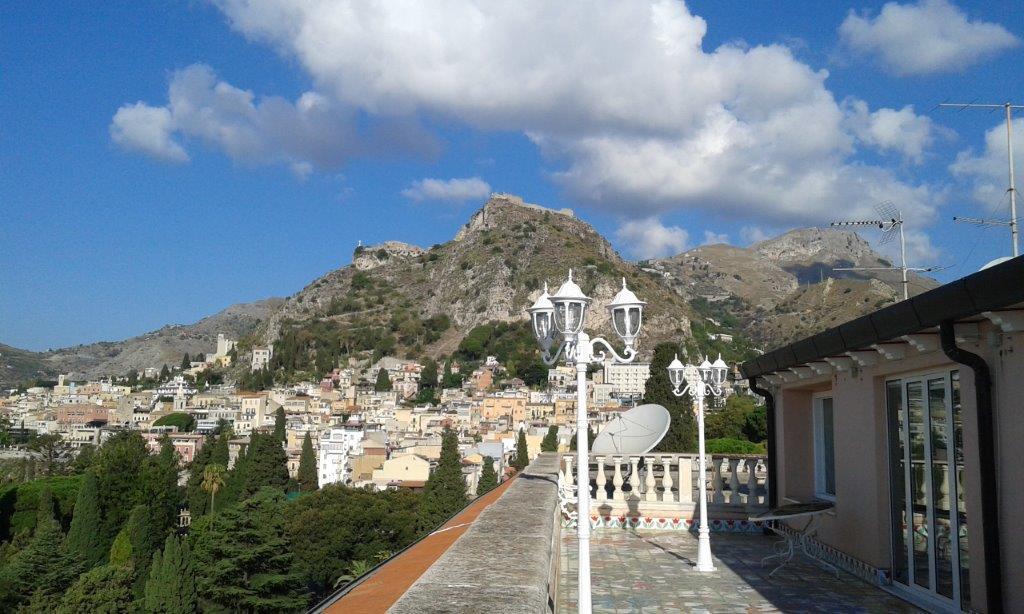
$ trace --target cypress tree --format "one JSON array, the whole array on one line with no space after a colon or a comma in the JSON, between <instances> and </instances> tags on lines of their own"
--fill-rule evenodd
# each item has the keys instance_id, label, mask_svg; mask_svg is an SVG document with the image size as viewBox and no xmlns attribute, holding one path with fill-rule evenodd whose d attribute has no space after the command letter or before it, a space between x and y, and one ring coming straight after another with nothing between
<instances>
[{"instance_id":1,"label":"cypress tree","mask_svg":"<svg viewBox=\"0 0 1024 614\"><path fill-rule=\"evenodd\" d=\"M517 440L515 457L511 465L518 471L524 470L529 464L528 447L525 435L525 431L521 428L519 431Z\"/></svg>"},{"instance_id":2,"label":"cypress tree","mask_svg":"<svg viewBox=\"0 0 1024 614\"><path fill-rule=\"evenodd\" d=\"M300 490L304 492L316 491L318 484L317 461L309 432L307 431L304 437L297 474L297 480Z\"/></svg>"},{"instance_id":3,"label":"cypress tree","mask_svg":"<svg viewBox=\"0 0 1024 614\"><path fill-rule=\"evenodd\" d=\"M477 487L477 496L482 495L494 489L497 485L497 475L494 468L494 459L488 455L483 458L483 466L481 474Z\"/></svg>"},{"instance_id":4,"label":"cypress tree","mask_svg":"<svg viewBox=\"0 0 1024 614\"><path fill-rule=\"evenodd\" d=\"M374 388L375 391L379 392L392 391L392 384L386 370L381 367L378 372Z\"/></svg>"},{"instance_id":5,"label":"cypress tree","mask_svg":"<svg viewBox=\"0 0 1024 614\"><path fill-rule=\"evenodd\" d=\"M154 538L159 544L169 531L174 529L177 521L178 505L181 499L181 495L178 485L178 456L168 437L164 436L160 441L160 452L156 455L150 455L144 461L142 475L142 499L149 508L152 515L150 522L152 529L156 534Z\"/></svg>"},{"instance_id":6,"label":"cypress tree","mask_svg":"<svg viewBox=\"0 0 1024 614\"><path fill-rule=\"evenodd\" d=\"M188 353L186 352L183 357L180 367L182 371L189 369L191 361Z\"/></svg>"},{"instance_id":7,"label":"cypress tree","mask_svg":"<svg viewBox=\"0 0 1024 614\"><path fill-rule=\"evenodd\" d=\"M160 372L159 376L161 381L166 381L170 376L170 371L167 364L164 364Z\"/></svg>"},{"instance_id":8,"label":"cypress tree","mask_svg":"<svg viewBox=\"0 0 1024 614\"><path fill-rule=\"evenodd\" d=\"M691 396L676 397L672 393L672 387L668 376L667 367L678 351L678 347L671 343L663 343L656 346L651 364L651 374L646 383L643 402L662 405L669 411L671 421L668 432L653 450L659 452L689 452L696 450L697 429L691 406Z\"/></svg>"},{"instance_id":9,"label":"cypress tree","mask_svg":"<svg viewBox=\"0 0 1024 614\"><path fill-rule=\"evenodd\" d=\"M153 553L157 551L166 533L158 530L152 507L145 505L137 505L132 511L122 532L126 534L131 547L130 561L136 573L136 577L133 590L136 597L141 598L144 592L146 578L148 577Z\"/></svg>"},{"instance_id":10,"label":"cypress tree","mask_svg":"<svg viewBox=\"0 0 1024 614\"><path fill-rule=\"evenodd\" d=\"M285 411L282 405L276 409L275 416L274 436L280 441L286 441L287 437Z\"/></svg>"},{"instance_id":11,"label":"cypress tree","mask_svg":"<svg viewBox=\"0 0 1024 614\"><path fill-rule=\"evenodd\" d=\"M204 440L204 444L195 455L189 467L189 477L186 483L186 500L191 515L194 520L208 512L210 502L208 494L202 488L204 470L207 465L211 463L215 445L219 438L209 434Z\"/></svg>"},{"instance_id":12,"label":"cypress tree","mask_svg":"<svg viewBox=\"0 0 1024 614\"><path fill-rule=\"evenodd\" d=\"M239 499L245 499L255 495L262 487L270 487L283 491L288 487L289 475L287 465L287 457L280 440L275 437L254 432L247 450L242 476L241 487L239 494Z\"/></svg>"},{"instance_id":13,"label":"cypress tree","mask_svg":"<svg viewBox=\"0 0 1024 614\"><path fill-rule=\"evenodd\" d=\"M145 587L144 606L147 612L165 614L191 614L197 611L198 602L195 575L187 542L171 535L167 539L162 553L154 553L153 564Z\"/></svg>"},{"instance_id":14,"label":"cypress tree","mask_svg":"<svg viewBox=\"0 0 1024 614\"><path fill-rule=\"evenodd\" d=\"M432 530L437 527L449 517L464 507L467 502L466 485L461 468L461 459L458 449L458 439L455 431L447 430L443 433L441 453L437 467L432 471L425 486L421 508L421 529Z\"/></svg>"},{"instance_id":15,"label":"cypress tree","mask_svg":"<svg viewBox=\"0 0 1024 614\"><path fill-rule=\"evenodd\" d=\"M135 505L144 501L143 480L140 480L141 467L146 466L149 455L147 446L141 435L136 431L118 433L112 437L97 450L91 467L96 474L102 522L103 549L108 548L127 520L132 509Z\"/></svg>"},{"instance_id":16,"label":"cypress tree","mask_svg":"<svg viewBox=\"0 0 1024 614\"><path fill-rule=\"evenodd\" d=\"M39 496L36 526L33 536L24 549L12 558L5 573L15 594L21 599L32 596L33 600L41 603L63 592L80 572L80 562L76 557L68 553L63 544L64 538L59 523L54 515L54 507L52 495L49 489L43 489Z\"/></svg>"},{"instance_id":17,"label":"cypress tree","mask_svg":"<svg viewBox=\"0 0 1024 614\"><path fill-rule=\"evenodd\" d=\"M548 430L541 444L541 452L557 452L558 448L558 427L554 425L550 425Z\"/></svg>"},{"instance_id":18,"label":"cypress tree","mask_svg":"<svg viewBox=\"0 0 1024 614\"><path fill-rule=\"evenodd\" d=\"M437 362L430 358L427 358L424 362L423 368L420 375L420 390L423 391L424 389L435 390L438 384L438 379Z\"/></svg>"},{"instance_id":19,"label":"cypress tree","mask_svg":"<svg viewBox=\"0 0 1024 614\"><path fill-rule=\"evenodd\" d=\"M102 612L106 614L127 614L138 611L135 605L132 590L134 571L132 567L107 564L98 567L81 575L64 595L56 611L60 614L81 614L85 612Z\"/></svg>"},{"instance_id":20,"label":"cypress tree","mask_svg":"<svg viewBox=\"0 0 1024 614\"><path fill-rule=\"evenodd\" d=\"M93 471L88 471L85 475L81 486L77 495L74 512L67 539L67 544L69 551L77 555L82 561L86 569L91 569L102 560L106 550L106 544L102 537L101 530L101 523L97 479Z\"/></svg>"}]
</instances>

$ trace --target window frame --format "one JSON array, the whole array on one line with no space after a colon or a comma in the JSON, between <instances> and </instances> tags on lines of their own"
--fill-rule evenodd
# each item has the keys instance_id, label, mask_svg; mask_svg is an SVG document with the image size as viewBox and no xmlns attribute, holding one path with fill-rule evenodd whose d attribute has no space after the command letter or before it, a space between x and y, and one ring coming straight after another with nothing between
<instances>
[{"instance_id":1,"label":"window frame","mask_svg":"<svg viewBox=\"0 0 1024 614\"><path fill-rule=\"evenodd\" d=\"M812 438L813 452L814 484L814 498L833 502L837 501L838 485L835 457L835 427L836 405L834 391L828 391L814 394L812 398L812 422L813 434ZM824 399L831 400L832 422L832 466L833 486L836 492L830 494L826 490L823 403Z\"/></svg>"}]
</instances>

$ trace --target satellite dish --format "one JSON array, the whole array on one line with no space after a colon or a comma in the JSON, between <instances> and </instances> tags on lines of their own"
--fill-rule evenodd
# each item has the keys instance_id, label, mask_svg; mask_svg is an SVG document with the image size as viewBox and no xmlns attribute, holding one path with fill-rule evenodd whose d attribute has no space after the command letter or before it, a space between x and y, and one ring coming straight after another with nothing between
<instances>
[{"instance_id":1,"label":"satellite dish","mask_svg":"<svg viewBox=\"0 0 1024 614\"><path fill-rule=\"evenodd\" d=\"M978 270L985 270L987 269L1003 263L1012 259L1011 257L1000 257L989 262Z\"/></svg>"},{"instance_id":2,"label":"satellite dish","mask_svg":"<svg viewBox=\"0 0 1024 614\"><path fill-rule=\"evenodd\" d=\"M618 415L607 423L595 439L590 453L603 454L646 454L656 446L666 434L670 424L670 414L663 406L655 404L645 404L631 409Z\"/></svg>"}]
</instances>

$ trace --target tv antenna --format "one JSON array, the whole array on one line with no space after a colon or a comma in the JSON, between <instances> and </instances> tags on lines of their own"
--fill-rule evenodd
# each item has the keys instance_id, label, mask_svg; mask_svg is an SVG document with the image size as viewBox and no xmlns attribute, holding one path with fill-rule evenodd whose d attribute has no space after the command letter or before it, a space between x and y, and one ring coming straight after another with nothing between
<instances>
[{"instance_id":1,"label":"tv antenna","mask_svg":"<svg viewBox=\"0 0 1024 614\"><path fill-rule=\"evenodd\" d=\"M1012 109L1024 109L1024 105L1014 105L1008 102L1000 104L978 104L972 103L940 103L938 107L957 107L959 111L969 108L986 108L994 111L1000 108L1005 110L1006 131L1007 135L1009 178L1010 210L1010 221L998 220L992 220L955 216L953 221L989 227L996 226L1009 226L1011 234L1013 257L1017 257L1019 253L1018 240L1018 222L1017 215L1012 136Z\"/></svg>"},{"instance_id":2,"label":"tv antenna","mask_svg":"<svg viewBox=\"0 0 1024 614\"><path fill-rule=\"evenodd\" d=\"M900 243L901 263L899 267L894 266L880 267L837 267L832 270L839 271L879 271L888 270L901 271L904 300L909 299L909 292L908 271L925 272L934 271L937 267L920 268L907 266L906 257L906 247L903 227L904 221L901 213L891 201L885 201L874 206L880 219L870 220L836 221L830 223L830 227L863 226L873 226L883 231L879 244L886 244L890 242L898 235Z\"/></svg>"}]
</instances>

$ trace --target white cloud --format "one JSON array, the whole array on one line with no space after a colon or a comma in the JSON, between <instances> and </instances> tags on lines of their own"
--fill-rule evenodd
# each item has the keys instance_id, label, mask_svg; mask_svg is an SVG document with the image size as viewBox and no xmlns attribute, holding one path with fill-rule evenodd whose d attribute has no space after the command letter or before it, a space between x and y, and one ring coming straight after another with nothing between
<instances>
[{"instance_id":1,"label":"white cloud","mask_svg":"<svg viewBox=\"0 0 1024 614\"><path fill-rule=\"evenodd\" d=\"M132 105L124 105L115 114L109 129L113 141L125 149L145 154L164 161L179 163L188 161L189 157L181 145L172 139L173 128L171 114L166 108L149 106L142 102L138 102Z\"/></svg>"},{"instance_id":2,"label":"white cloud","mask_svg":"<svg viewBox=\"0 0 1024 614\"><path fill-rule=\"evenodd\" d=\"M121 107L114 116L110 129L114 141L121 146L167 161L181 162L189 160L185 150L172 137L176 135L201 142L223 152L236 161L245 164L285 163L302 180L316 168L329 169L341 167L352 156L380 153L392 147L403 150L430 149L433 140L408 120L384 122L363 134L355 128L354 111L317 92L306 92L293 102L274 96L258 98L253 92L238 88L218 78L210 67L199 63L173 73L168 90L168 103L164 106L154 107L141 102Z\"/></svg>"},{"instance_id":3,"label":"white cloud","mask_svg":"<svg viewBox=\"0 0 1024 614\"><path fill-rule=\"evenodd\" d=\"M755 226L743 226L740 230L740 237L743 242L748 245L769 239L773 236L761 227Z\"/></svg>"},{"instance_id":4,"label":"white cloud","mask_svg":"<svg viewBox=\"0 0 1024 614\"><path fill-rule=\"evenodd\" d=\"M952 136L951 131L934 125L929 117L916 115L911 104L899 110L883 108L870 112L867 103L861 100L850 100L845 103L848 125L855 136L864 143L882 152L894 152L900 154L907 161L919 164L923 161L925 151L935 140L938 135L947 138Z\"/></svg>"},{"instance_id":5,"label":"white cloud","mask_svg":"<svg viewBox=\"0 0 1024 614\"><path fill-rule=\"evenodd\" d=\"M688 240L688 233L682 228L675 226L666 227L655 217L626 221L615 233L618 241L623 244L629 253L641 259L659 258L671 256L681 253L687 248Z\"/></svg>"},{"instance_id":6,"label":"white cloud","mask_svg":"<svg viewBox=\"0 0 1024 614\"><path fill-rule=\"evenodd\" d=\"M822 223L839 205L852 214L871 214L873 203L890 198L924 222L933 218L935 198L929 186L910 184L889 170L857 161L859 146L887 147L904 155L917 156L917 147L898 147L876 135L871 145L851 129L849 114L824 84L829 74L798 61L786 46L731 43L705 50L706 22L677 0L579 2L454 0L443 3L400 2L370 3L348 0L326 3L298 3L287 0L218 0L232 27L250 39L268 44L302 67L317 86L313 98L328 117L343 119L326 130L299 130L309 121L301 104L270 98L256 100L252 93L210 80L182 99L199 101L200 114L185 104L178 113L174 85L168 108L178 135L205 141L235 157L310 162L315 166L336 165L362 151L347 128L346 114L362 114L370 125L386 121L416 128L421 117L488 130L526 133L553 167L551 175L572 197L625 218L642 220L680 209L704 209L724 219L741 218L771 227ZM258 122L270 100L276 100L284 120ZM902 131L921 125L912 112L895 111ZM391 148L413 147L425 138L411 129L396 132L414 134ZM310 153L300 142L307 137L323 145ZM914 131L922 152L928 141ZM299 144L276 135L297 135Z\"/></svg>"},{"instance_id":7,"label":"white cloud","mask_svg":"<svg viewBox=\"0 0 1024 614\"><path fill-rule=\"evenodd\" d=\"M974 198L978 203L992 208L998 205L1005 196L1008 186L1008 164L1005 120L986 131L984 139L984 150L978 154L969 148L959 152L950 168L953 175L970 183ZM1024 157L1024 117L1011 120L1015 158L1015 172L1018 177L1024 177L1024 163L1021 158Z\"/></svg>"},{"instance_id":8,"label":"white cloud","mask_svg":"<svg viewBox=\"0 0 1024 614\"><path fill-rule=\"evenodd\" d=\"M478 177L469 178L453 178L447 180L428 178L413 182L410 186L401 192L403 196L415 201L439 201L462 202L486 198L491 192L491 186L485 181Z\"/></svg>"},{"instance_id":9,"label":"white cloud","mask_svg":"<svg viewBox=\"0 0 1024 614\"><path fill-rule=\"evenodd\" d=\"M859 15L851 11L838 29L842 42L855 53L876 56L886 70L897 75L912 75L960 71L983 60L1020 44L1020 40L999 24L972 20L959 8L946 0L920 0L916 3L902 4L891 2L885 4L877 16Z\"/></svg>"},{"instance_id":10,"label":"white cloud","mask_svg":"<svg viewBox=\"0 0 1024 614\"><path fill-rule=\"evenodd\" d=\"M729 244L729 236L725 233L716 233L710 230L704 230L704 240L701 245L725 244Z\"/></svg>"}]
</instances>

